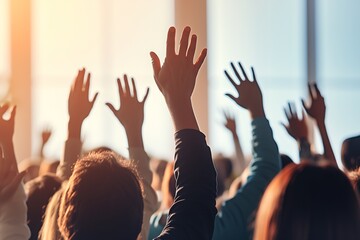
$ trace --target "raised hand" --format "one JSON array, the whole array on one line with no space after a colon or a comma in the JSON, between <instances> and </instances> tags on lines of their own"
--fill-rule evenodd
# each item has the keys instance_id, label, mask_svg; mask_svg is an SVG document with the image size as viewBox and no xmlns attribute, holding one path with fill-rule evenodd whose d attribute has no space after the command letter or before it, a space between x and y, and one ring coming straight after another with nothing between
<instances>
[{"instance_id":1,"label":"raised hand","mask_svg":"<svg viewBox=\"0 0 360 240\"><path fill-rule=\"evenodd\" d=\"M316 84L312 84L312 85L309 84L308 86L310 98L311 101L308 106L302 98L302 103L306 111L311 117L315 119L319 130L323 145L324 151L324 157L331 163L337 166L336 158L335 157L330 141L327 131L325 120L326 107L325 105L324 98L321 93Z\"/></svg>"},{"instance_id":2,"label":"raised hand","mask_svg":"<svg viewBox=\"0 0 360 240\"><path fill-rule=\"evenodd\" d=\"M119 78L117 80L119 97L120 99L120 105L119 109L115 109L115 107L110 103L105 103L114 114L119 121L124 127L127 132L133 130L141 130L143 124L144 118L144 105L148 96L149 92L149 88L148 87L146 93L141 102L138 100L137 91L134 79L131 77L132 87L132 91L131 93L127 75L124 75L124 87Z\"/></svg>"},{"instance_id":3,"label":"raised hand","mask_svg":"<svg viewBox=\"0 0 360 240\"><path fill-rule=\"evenodd\" d=\"M42 143L41 142L40 152L40 156L43 161L44 158L44 148L47 143L49 140L52 134L52 132L50 128L44 128L41 133Z\"/></svg>"},{"instance_id":4,"label":"raised hand","mask_svg":"<svg viewBox=\"0 0 360 240\"><path fill-rule=\"evenodd\" d=\"M226 122L225 121L224 125L231 133L236 135L236 122L234 116L233 116L229 113L225 111L224 110L224 114Z\"/></svg>"},{"instance_id":5,"label":"raised hand","mask_svg":"<svg viewBox=\"0 0 360 240\"><path fill-rule=\"evenodd\" d=\"M316 84L308 84L308 88L310 97L310 104L309 102L308 106L302 98L302 103L308 115L315 119L318 122L324 122L325 118L326 107L325 105L324 98L321 94L321 93Z\"/></svg>"},{"instance_id":6,"label":"raised hand","mask_svg":"<svg viewBox=\"0 0 360 240\"><path fill-rule=\"evenodd\" d=\"M154 78L157 85L164 97L174 121L175 129L178 130L185 128L189 128L198 129L192 108L191 98L195 85L197 74L206 57L207 50L203 49L194 64L194 57L196 46L197 38L196 34L191 36L190 45L189 44L190 27L186 27L182 34L178 55L175 51L175 28L171 27L168 32L167 41L166 57L163 65L161 65L159 57L153 52L149 53L153 61Z\"/></svg>"},{"instance_id":7,"label":"raised hand","mask_svg":"<svg viewBox=\"0 0 360 240\"><path fill-rule=\"evenodd\" d=\"M242 72L242 76L241 77L233 62L231 66L236 76L240 83L236 83L226 70L224 72L226 76L231 83L236 89L239 96L236 97L228 93L226 95L234 101L240 106L250 111L250 113L253 119L259 117L260 117L265 115L263 107L262 93L256 79L255 73L253 68L251 68L253 77L253 81L250 81L243 67L239 61L238 64Z\"/></svg>"},{"instance_id":8,"label":"raised hand","mask_svg":"<svg viewBox=\"0 0 360 240\"><path fill-rule=\"evenodd\" d=\"M10 113L10 118L7 120L3 117L10 107L8 103L0 107L0 144L1 142L0 151L0 204L4 203L8 199L13 196L26 172L19 173L15 156L13 149L13 145L12 140L14 132L14 123L16 111L16 107L13 108Z\"/></svg>"},{"instance_id":9,"label":"raised hand","mask_svg":"<svg viewBox=\"0 0 360 240\"><path fill-rule=\"evenodd\" d=\"M15 163L10 159L3 156L3 151L1 147L0 148L0 205L13 196L22 180L26 173L25 171L18 173L18 172L16 165L16 161Z\"/></svg>"},{"instance_id":10,"label":"raised hand","mask_svg":"<svg viewBox=\"0 0 360 240\"><path fill-rule=\"evenodd\" d=\"M282 124L285 128L290 136L294 138L294 139L298 141L299 140L304 139L308 140L308 130L305 118L305 114L303 110L302 111L302 118L298 116L298 114L294 103L289 101L288 105L288 109L284 108L284 112L288 121L287 125L283 123Z\"/></svg>"},{"instance_id":11,"label":"raised hand","mask_svg":"<svg viewBox=\"0 0 360 240\"><path fill-rule=\"evenodd\" d=\"M42 144L45 145L48 141L50 138L52 134L52 130L50 128L46 128L42 130L41 136L42 140Z\"/></svg>"},{"instance_id":12,"label":"raised hand","mask_svg":"<svg viewBox=\"0 0 360 240\"><path fill-rule=\"evenodd\" d=\"M94 97L90 101L89 98L90 80L91 76L89 72L87 75L87 79L84 84L85 70L84 68L79 71L72 85L69 96L68 101L68 111L70 119L69 122L69 135L75 135L72 137L80 138L80 134L81 128L83 122L90 113L96 100L98 93L96 93Z\"/></svg>"},{"instance_id":13,"label":"raised hand","mask_svg":"<svg viewBox=\"0 0 360 240\"><path fill-rule=\"evenodd\" d=\"M16 110L16 106L13 107L10 113L10 117L8 120L4 119L4 115L9 111L10 107L11 106L7 103L0 107L0 143L7 143L12 142L12 140L14 133L14 125Z\"/></svg>"}]
</instances>

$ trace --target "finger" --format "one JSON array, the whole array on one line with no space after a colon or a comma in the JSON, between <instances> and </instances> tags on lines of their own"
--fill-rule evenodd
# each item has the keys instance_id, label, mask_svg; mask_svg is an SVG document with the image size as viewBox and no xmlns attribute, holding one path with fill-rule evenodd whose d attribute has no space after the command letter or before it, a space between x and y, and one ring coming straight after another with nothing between
<instances>
[{"instance_id":1,"label":"finger","mask_svg":"<svg viewBox=\"0 0 360 240\"><path fill-rule=\"evenodd\" d=\"M119 95L120 99L122 99L124 95L124 92L120 78L117 78L117 82Z\"/></svg>"},{"instance_id":2,"label":"finger","mask_svg":"<svg viewBox=\"0 0 360 240\"><path fill-rule=\"evenodd\" d=\"M291 104L291 108L293 113L293 117L295 118L299 118L298 117L296 106L294 102L289 103Z\"/></svg>"},{"instance_id":3,"label":"finger","mask_svg":"<svg viewBox=\"0 0 360 240\"><path fill-rule=\"evenodd\" d=\"M288 102L289 116L290 114L291 118L294 116L293 110L291 106L291 104L292 103Z\"/></svg>"},{"instance_id":4,"label":"finger","mask_svg":"<svg viewBox=\"0 0 360 240\"><path fill-rule=\"evenodd\" d=\"M85 90L84 88L85 92L89 92L90 86L91 73L88 73L87 75L87 79L85 83Z\"/></svg>"},{"instance_id":5,"label":"finger","mask_svg":"<svg viewBox=\"0 0 360 240\"><path fill-rule=\"evenodd\" d=\"M284 107L283 109L286 117L288 121L291 119L291 116L287 108Z\"/></svg>"},{"instance_id":6,"label":"finger","mask_svg":"<svg viewBox=\"0 0 360 240\"><path fill-rule=\"evenodd\" d=\"M83 86L83 82L85 73L85 69L83 68L84 69L80 70L76 78L74 86L74 91L78 92L82 90Z\"/></svg>"},{"instance_id":7,"label":"finger","mask_svg":"<svg viewBox=\"0 0 360 240\"><path fill-rule=\"evenodd\" d=\"M306 112L308 112L308 107L307 107L304 99L301 99L302 105Z\"/></svg>"},{"instance_id":8,"label":"finger","mask_svg":"<svg viewBox=\"0 0 360 240\"><path fill-rule=\"evenodd\" d=\"M282 122L279 123L288 131L289 130L289 126L285 124Z\"/></svg>"},{"instance_id":9,"label":"finger","mask_svg":"<svg viewBox=\"0 0 360 240\"><path fill-rule=\"evenodd\" d=\"M315 95L314 95L312 87L310 83L308 83L308 88L309 94L312 100L315 99Z\"/></svg>"},{"instance_id":10,"label":"finger","mask_svg":"<svg viewBox=\"0 0 360 240\"><path fill-rule=\"evenodd\" d=\"M17 106L14 106L11 112L10 120L9 120L12 124L13 126L14 123L16 114Z\"/></svg>"},{"instance_id":11,"label":"finger","mask_svg":"<svg viewBox=\"0 0 360 240\"><path fill-rule=\"evenodd\" d=\"M94 96L92 100L91 101L91 106L93 106L97 98L99 93L97 92Z\"/></svg>"},{"instance_id":12,"label":"finger","mask_svg":"<svg viewBox=\"0 0 360 240\"><path fill-rule=\"evenodd\" d=\"M192 35L190 44L187 54L187 59L193 63L195 51L196 49L197 37L196 35Z\"/></svg>"},{"instance_id":13,"label":"finger","mask_svg":"<svg viewBox=\"0 0 360 240\"><path fill-rule=\"evenodd\" d=\"M313 85L316 92L317 97L322 97L322 96L317 84L316 83Z\"/></svg>"},{"instance_id":14,"label":"finger","mask_svg":"<svg viewBox=\"0 0 360 240\"><path fill-rule=\"evenodd\" d=\"M238 64L240 67L245 78L245 80L249 80L249 78L248 78L244 69L241 63L239 61Z\"/></svg>"},{"instance_id":15,"label":"finger","mask_svg":"<svg viewBox=\"0 0 360 240\"><path fill-rule=\"evenodd\" d=\"M228 94L224 94L231 99L235 102L236 102L237 98L235 97L231 94L227 93Z\"/></svg>"},{"instance_id":16,"label":"finger","mask_svg":"<svg viewBox=\"0 0 360 240\"><path fill-rule=\"evenodd\" d=\"M189 33L190 35L191 28L188 26L184 28L180 42L179 55L180 56L184 56L184 58L188 49Z\"/></svg>"},{"instance_id":17,"label":"finger","mask_svg":"<svg viewBox=\"0 0 360 240\"><path fill-rule=\"evenodd\" d=\"M207 49L205 48L201 51L200 55L197 60L195 64L194 64L196 72L198 72L204 61L206 57L207 53Z\"/></svg>"},{"instance_id":18,"label":"finger","mask_svg":"<svg viewBox=\"0 0 360 240\"><path fill-rule=\"evenodd\" d=\"M167 44L166 57L171 57L175 55L175 39L176 29L174 27L170 27L168 31L167 40Z\"/></svg>"},{"instance_id":19,"label":"finger","mask_svg":"<svg viewBox=\"0 0 360 240\"><path fill-rule=\"evenodd\" d=\"M131 78L133 91L133 97L137 100L138 99L137 96L137 91L134 78Z\"/></svg>"},{"instance_id":20,"label":"finger","mask_svg":"<svg viewBox=\"0 0 360 240\"><path fill-rule=\"evenodd\" d=\"M141 102L144 103L145 103L145 102L147 99L149 94L149 90L151 89L147 88L147 90L143 99Z\"/></svg>"},{"instance_id":21,"label":"finger","mask_svg":"<svg viewBox=\"0 0 360 240\"><path fill-rule=\"evenodd\" d=\"M111 103L106 103L106 106L112 111L115 116L117 111L115 108Z\"/></svg>"},{"instance_id":22,"label":"finger","mask_svg":"<svg viewBox=\"0 0 360 240\"><path fill-rule=\"evenodd\" d=\"M235 65L231 62L230 64L236 76L239 80L241 82L243 80L235 67Z\"/></svg>"},{"instance_id":23,"label":"finger","mask_svg":"<svg viewBox=\"0 0 360 240\"><path fill-rule=\"evenodd\" d=\"M153 69L154 75L155 80L157 80L159 73L161 69L161 65L160 60L156 53L152 52L150 52L150 57L151 55Z\"/></svg>"},{"instance_id":24,"label":"finger","mask_svg":"<svg viewBox=\"0 0 360 240\"><path fill-rule=\"evenodd\" d=\"M230 76L226 70L224 70L224 72L229 81L231 82L234 87L237 87L238 86L234 81L231 76Z\"/></svg>"},{"instance_id":25,"label":"finger","mask_svg":"<svg viewBox=\"0 0 360 240\"><path fill-rule=\"evenodd\" d=\"M125 95L130 96L131 96L130 88L129 85L128 78L126 74L124 74L124 78L125 88Z\"/></svg>"},{"instance_id":26,"label":"finger","mask_svg":"<svg viewBox=\"0 0 360 240\"><path fill-rule=\"evenodd\" d=\"M9 103L6 103L0 107L0 115L1 117L6 113L10 106Z\"/></svg>"},{"instance_id":27,"label":"finger","mask_svg":"<svg viewBox=\"0 0 360 240\"><path fill-rule=\"evenodd\" d=\"M253 77L253 81L256 82L257 82L257 81L254 69L252 66L251 69Z\"/></svg>"},{"instance_id":28,"label":"finger","mask_svg":"<svg viewBox=\"0 0 360 240\"><path fill-rule=\"evenodd\" d=\"M305 115L306 117L304 109L301 110L301 116L302 114L301 119L305 119Z\"/></svg>"}]
</instances>

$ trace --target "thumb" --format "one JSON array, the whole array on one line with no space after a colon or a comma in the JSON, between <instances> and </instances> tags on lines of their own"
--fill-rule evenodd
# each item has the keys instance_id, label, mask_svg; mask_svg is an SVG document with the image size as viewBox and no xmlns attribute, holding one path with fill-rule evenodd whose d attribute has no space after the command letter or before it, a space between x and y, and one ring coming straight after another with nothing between
<instances>
[{"instance_id":1,"label":"thumb","mask_svg":"<svg viewBox=\"0 0 360 240\"><path fill-rule=\"evenodd\" d=\"M308 107L307 107L304 99L301 99L302 105L306 112L308 113Z\"/></svg>"},{"instance_id":2,"label":"thumb","mask_svg":"<svg viewBox=\"0 0 360 240\"><path fill-rule=\"evenodd\" d=\"M160 60L156 53L152 52L150 52L150 55L152 59L152 67L153 65L154 76L155 80L156 80L161 69L161 65Z\"/></svg>"},{"instance_id":3,"label":"thumb","mask_svg":"<svg viewBox=\"0 0 360 240\"><path fill-rule=\"evenodd\" d=\"M110 103L106 103L106 105L113 113L114 114L116 115L116 110L114 106Z\"/></svg>"}]
</instances>

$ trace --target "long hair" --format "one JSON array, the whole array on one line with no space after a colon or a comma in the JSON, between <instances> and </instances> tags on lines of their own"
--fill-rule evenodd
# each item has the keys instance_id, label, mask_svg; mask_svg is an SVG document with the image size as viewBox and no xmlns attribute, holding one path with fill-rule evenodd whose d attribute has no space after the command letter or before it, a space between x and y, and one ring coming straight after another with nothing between
<instances>
[{"instance_id":1,"label":"long hair","mask_svg":"<svg viewBox=\"0 0 360 240\"><path fill-rule=\"evenodd\" d=\"M61 199L58 223L60 231L65 240L92 239L121 239L132 240L136 239L141 230L143 214L143 207L142 188L137 173L128 161L120 159L113 152L93 152L78 160L75 165L73 173Z\"/></svg>"},{"instance_id":2,"label":"long hair","mask_svg":"<svg viewBox=\"0 0 360 240\"><path fill-rule=\"evenodd\" d=\"M255 234L255 240L283 240L287 239L298 240L308 240L323 239L332 240L359 239L359 207L355 193L347 176L337 168L330 166L317 166L306 163L303 163L298 165L290 164L275 177L266 190L260 204L256 219Z\"/></svg>"}]
</instances>

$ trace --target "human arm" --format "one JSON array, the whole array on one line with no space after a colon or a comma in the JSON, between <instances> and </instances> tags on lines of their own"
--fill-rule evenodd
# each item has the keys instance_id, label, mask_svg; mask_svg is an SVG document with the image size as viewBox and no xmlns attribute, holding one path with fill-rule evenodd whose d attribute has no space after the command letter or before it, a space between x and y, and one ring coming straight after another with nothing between
<instances>
[{"instance_id":1,"label":"human arm","mask_svg":"<svg viewBox=\"0 0 360 240\"><path fill-rule=\"evenodd\" d=\"M1 239L18 240L29 239L30 235L30 232L26 222L27 218L26 196L23 185L21 182L26 172L19 173L18 171L15 153L13 143L14 125L16 110L15 106L10 112L10 120L4 120L4 114L9 110L10 106L6 104L0 107L0 183L0 227Z\"/></svg>"},{"instance_id":2,"label":"human arm","mask_svg":"<svg viewBox=\"0 0 360 240\"><path fill-rule=\"evenodd\" d=\"M46 128L42 130L41 135L41 139L40 154L41 161L45 158L44 151L44 149L52 134L52 133L51 129L47 128Z\"/></svg>"},{"instance_id":3,"label":"human arm","mask_svg":"<svg viewBox=\"0 0 360 240\"><path fill-rule=\"evenodd\" d=\"M310 85L309 83L308 87L310 98L310 103L307 105L303 99L302 101L303 107L304 107L308 115L315 120L319 130L321 137L323 145L324 153L324 157L333 165L337 166L336 158L335 157L330 141L325 123L325 118L326 108L324 98L321 93L316 84Z\"/></svg>"},{"instance_id":4,"label":"human arm","mask_svg":"<svg viewBox=\"0 0 360 240\"><path fill-rule=\"evenodd\" d=\"M241 175L245 168L246 168L246 164L245 157L243 153L239 138L237 132L237 128L235 118L228 113L224 111L224 115L226 121L224 125L230 132L231 133L234 144L236 156L236 160L234 164L235 168L235 171L237 175Z\"/></svg>"},{"instance_id":5,"label":"human arm","mask_svg":"<svg viewBox=\"0 0 360 240\"><path fill-rule=\"evenodd\" d=\"M142 183L144 191L144 208L143 223L141 233L141 239L147 239L147 236L149 228L149 221L152 214L156 211L157 201L157 197L155 191L151 188L152 176L152 172L150 171L149 164L150 159L144 149L142 133L142 129L144 118L144 105L148 96L149 91L149 87L142 101L138 101L137 90L134 78L131 79L133 92L131 92L127 75L124 75L124 88L120 79L117 79L118 88L118 92L120 100L120 108L116 109L111 103L105 103L113 113L120 123L124 126L128 141L129 149L129 156L132 161L134 161L138 172L142 179Z\"/></svg>"},{"instance_id":6,"label":"human arm","mask_svg":"<svg viewBox=\"0 0 360 240\"><path fill-rule=\"evenodd\" d=\"M302 117L299 117L294 103L293 102L289 102L288 104L288 108L284 108L284 112L287 119L288 123L287 125L283 123L282 124L290 136L296 140L298 145L300 161L305 160L312 160L313 158L311 151L309 140L307 123L306 124L305 113L303 109L302 112Z\"/></svg>"},{"instance_id":7,"label":"human arm","mask_svg":"<svg viewBox=\"0 0 360 240\"><path fill-rule=\"evenodd\" d=\"M213 239L249 239L251 235L251 230L249 230L249 225L253 213L257 208L262 195L268 184L280 170L280 158L278 148L273 136L271 128L265 114L263 106L262 94L256 79L253 68L253 81L249 80L241 64L239 64L244 77L241 77L237 71L234 64L230 64L239 80L239 84L235 82L231 76L225 71L226 75L237 91L238 97L228 94L226 94L240 106L248 110L252 120L252 145L253 159L250 165L250 174L245 184L240 188L235 197L225 202L222 207L215 220L215 226Z\"/></svg>"},{"instance_id":8,"label":"human arm","mask_svg":"<svg viewBox=\"0 0 360 240\"><path fill-rule=\"evenodd\" d=\"M83 122L87 118L91 111L98 95L97 92L91 101L89 98L90 82L91 76L89 72L87 75L87 79L84 83L85 69L81 69L78 73L71 87L69 96L68 101L68 112L69 116L68 127L68 134L63 153L60 163L57 170L57 175L64 180L68 180L72 172L72 167L80 155L82 146L81 139L81 130Z\"/></svg>"},{"instance_id":9,"label":"human arm","mask_svg":"<svg viewBox=\"0 0 360 240\"><path fill-rule=\"evenodd\" d=\"M161 234L157 239L210 239L213 231L214 218L216 213L215 203L216 193L216 175L211 156L210 150L206 143L204 135L200 132L192 106L191 97L195 84L197 74L206 56L206 48L202 51L198 59L193 64L197 37L193 34L189 45L190 28L186 27L183 32L180 43L179 53L175 54L175 28L171 27L168 32L166 58L164 64L161 65L159 58L154 52L150 53L153 63L154 77L157 84L164 97L172 118L175 130L175 161L174 170L176 181L176 192L174 203L170 209L169 215L166 226Z\"/></svg>"}]
</instances>

